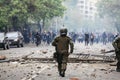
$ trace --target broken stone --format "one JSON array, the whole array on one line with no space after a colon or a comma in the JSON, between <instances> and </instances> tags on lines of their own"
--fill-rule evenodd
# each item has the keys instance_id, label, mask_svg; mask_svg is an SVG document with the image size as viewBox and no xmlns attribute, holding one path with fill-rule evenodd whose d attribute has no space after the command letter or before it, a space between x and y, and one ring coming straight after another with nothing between
<instances>
[{"instance_id":1,"label":"broken stone","mask_svg":"<svg viewBox=\"0 0 120 80\"><path fill-rule=\"evenodd\" d=\"M30 78L29 80L36 80L34 78Z\"/></svg>"},{"instance_id":2,"label":"broken stone","mask_svg":"<svg viewBox=\"0 0 120 80\"><path fill-rule=\"evenodd\" d=\"M39 73L36 73L36 75L39 75Z\"/></svg>"},{"instance_id":3,"label":"broken stone","mask_svg":"<svg viewBox=\"0 0 120 80\"><path fill-rule=\"evenodd\" d=\"M80 80L77 78L70 78L70 80Z\"/></svg>"},{"instance_id":4,"label":"broken stone","mask_svg":"<svg viewBox=\"0 0 120 80\"><path fill-rule=\"evenodd\" d=\"M38 66L37 69L41 69L42 68Z\"/></svg>"},{"instance_id":5,"label":"broken stone","mask_svg":"<svg viewBox=\"0 0 120 80\"><path fill-rule=\"evenodd\" d=\"M23 74L26 75L26 73Z\"/></svg>"},{"instance_id":6,"label":"broken stone","mask_svg":"<svg viewBox=\"0 0 120 80\"><path fill-rule=\"evenodd\" d=\"M47 76L51 76L51 74L47 74Z\"/></svg>"},{"instance_id":7,"label":"broken stone","mask_svg":"<svg viewBox=\"0 0 120 80\"><path fill-rule=\"evenodd\" d=\"M2 71L5 73L6 73L6 71Z\"/></svg>"},{"instance_id":8,"label":"broken stone","mask_svg":"<svg viewBox=\"0 0 120 80\"><path fill-rule=\"evenodd\" d=\"M43 54L46 54L48 52L46 51L42 51Z\"/></svg>"},{"instance_id":9,"label":"broken stone","mask_svg":"<svg viewBox=\"0 0 120 80\"><path fill-rule=\"evenodd\" d=\"M18 64L18 62L9 62L12 64Z\"/></svg>"},{"instance_id":10,"label":"broken stone","mask_svg":"<svg viewBox=\"0 0 120 80\"><path fill-rule=\"evenodd\" d=\"M106 50L105 49L101 49L101 53L105 53Z\"/></svg>"},{"instance_id":11,"label":"broken stone","mask_svg":"<svg viewBox=\"0 0 120 80\"><path fill-rule=\"evenodd\" d=\"M21 62L25 62L27 60L21 59L18 60Z\"/></svg>"},{"instance_id":12,"label":"broken stone","mask_svg":"<svg viewBox=\"0 0 120 80\"><path fill-rule=\"evenodd\" d=\"M92 77L96 77L96 74L91 74Z\"/></svg>"},{"instance_id":13,"label":"broken stone","mask_svg":"<svg viewBox=\"0 0 120 80\"><path fill-rule=\"evenodd\" d=\"M109 70L112 72L117 71L115 70Z\"/></svg>"},{"instance_id":14,"label":"broken stone","mask_svg":"<svg viewBox=\"0 0 120 80\"><path fill-rule=\"evenodd\" d=\"M117 62L113 62L115 63L111 63L108 65L112 66L116 66L117 64Z\"/></svg>"},{"instance_id":15,"label":"broken stone","mask_svg":"<svg viewBox=\"0 0 120 80\"><path fill-rule=\"evenodd\" d=\"M50 71L50 68L46 68L49 69Z\"/></svg>"},{"instance_id":16,"label":"broken stone","mask_svg":"<svg viewBox=\"0 0 120 80\"><path fill-rule=\"evenodd\" d=\"M0 55L0 60L5 60L6 58L6 56Z\"/></svg>"},{"instance_id":17,"label":"broken stone","mask_svg":"<svg viewBox=\"0 0 120 80\"><path fill-rule=\"evenodd\" d=\"M108 74L108 72L105 72L105 74Z\"/></svg>"},{"instance_id":18,"label":"broken stone","mask_svg":"<svg viewBox=\"0 0 120 80\"><path fill-rule=\"evenodd\" d=\"M35 80L33 77L31 80Z\"/></svg>"},{"instance_id":19,"label":"broken stone","mask_svg":"<svg viewBox=\"0 0 120 80\"><path fill-rule=\"evenodd\" d=\"M99 69L102 71L108 71L105 69Z\"/></svg>"}]
</instances>

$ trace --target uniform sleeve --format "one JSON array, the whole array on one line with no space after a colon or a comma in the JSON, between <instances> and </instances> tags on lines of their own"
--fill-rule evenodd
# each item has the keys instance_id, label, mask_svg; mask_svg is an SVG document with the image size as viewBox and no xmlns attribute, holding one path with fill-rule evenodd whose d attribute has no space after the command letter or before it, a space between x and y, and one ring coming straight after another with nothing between
<instances>
[{"instance_id":1,"label":"uniform sleeve","mask_svg":"<svg viewBox=\"0 0 120 80\"><path fill-rule=\"evenodd\" d=\"M52 43L52 46L57 46L57 42L58 40L57 39L59 38L55 38Z\"/></svg>"},{"instance_id":2,"label":"uniform sleeve","mask_svg":"<svg viewBox=\"0 0 120 80\"><path fill-rule=\"evenodd\" d=\"M113 42L112 44L115 49L119 49L117 47L118 38L116 38Z\"/></svg>"}]
</instances>

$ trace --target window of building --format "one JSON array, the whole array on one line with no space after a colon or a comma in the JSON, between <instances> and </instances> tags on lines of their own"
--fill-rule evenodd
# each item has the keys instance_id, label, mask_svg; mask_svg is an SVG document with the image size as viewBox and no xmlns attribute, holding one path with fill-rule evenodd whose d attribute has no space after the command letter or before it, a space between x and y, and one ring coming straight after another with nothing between
<instances>
[{"instance_id":1,"label":"window of building","mask_svg":"<svg viewBox=\"0 0 120 80\"><path fill-rule=\"evenodd\" d=\"M81 7L80 5L80 8L84 8L83 4Z\"/></svg>"},{"instance_id":2,"label":"window of building","mask_svg":"<svg viewBox=\"0 0 120 80\"><path fill-rule=\"evenodd\" d=\"M88 14L88 11L85 11L85 14Z\"/></svg>"},{"instance_id":3,"label":"window of building","mask_svg":"<svg viewBox=\"0 0 120 80\"><path fill-rule=\"evenodd\" d=\"M84 2L85 1L81 1L79 2L83 4Z\"/></svg>"},{"instance_id":4,"label":"window of building","mask_svg":"<svg viewBox=\"0 0 120 80\"><path fill-rule=\"evenodd\" d=\"M90 10L93 10L93 7L90 7Z\"/></svg>"}]
</instances>

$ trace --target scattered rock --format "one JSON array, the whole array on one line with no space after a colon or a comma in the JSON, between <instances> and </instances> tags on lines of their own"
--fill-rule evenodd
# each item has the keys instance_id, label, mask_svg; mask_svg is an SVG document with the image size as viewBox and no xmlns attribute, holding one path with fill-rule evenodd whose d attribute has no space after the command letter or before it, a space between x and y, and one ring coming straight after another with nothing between
<instances>
[{"instance_id":1,"label":"scattered rock","mask_svg":"<svg viewBox=\"0 0 120 80\"><path fill-rule=\"evenodd\" d=\"M26 75L26 73L23 74Z\"/></svg>"},{"instance_id":2,"label":"scattered rock","mask_svg":"<svg viewBox=\"0 0 120 80\"><path fill-rule=\"evenodd\" d=\"M105 49L101 49L101 53L105 53L106 50Z\"/></svg>"},{"instance_id":3,"label":"scattered rock","mask_svg":"<svg viewBox=\"0 0 120 80\"><path fill-rule=\"evenodd\" d=\"M108 71L105 69L99 69L102 71Z\"/></svg>"},{"instance_id":4,"label":"scattered rock","mask_svg":"<svg viewBox=\"0 0 120 80\"><path fill-rule=\"evenodd\" d=\"M39 75L39 73L36 73L36 75Z\"/></svg>"},{"instance_id":5,"label":"scattered rock","mask_svg":"<svg viewBox=\"0 0 120 80\"><path fill-rule=\"evenodd\" d=\"M31 71L32 74L34 71Z\"/></svg>"},{"instance_id":6,"label":"scattered rock","mask_svg":"<svg viewBox=\"0 0 120 80\"><path fill-rule=\"evenodd\" d=\"M111 66L116 66L118 64L115 62L113 63L108 64Z\"/></svg>"},{"instance_id":7,"label":"scattered rock","mask_svg":"<svg viewBox=\"0 0 120 80\"><path fill-rule=\"evenodd\" d=\"M96 78L96 74L94 73L92 74L91 75L91 76Z\"/></svg>"},{"instance_id":8,"label":"scattered rock","mask_svg":"<svg viewBox=\"0 0 120 80\"><path fill-rule=\"evenodd\" d=\"M94 73L95 72L98 70L94 69Z\"/></svg>"},{"instance_id":9,"label":"scattered rock","mask_svg":"<svg viewBox=\"0 0 120 80\"><path fill-rule=\"evenodd\" d=\"M116 71L114 70L110 70L109 73Z\"/></svg>"},{"instance_id":10,"label":"scattered rock","mask_svg":"<svg viewBox=\"0 0 120 80\"><path fill-rule=\"evenodd\" d=\"M37 69L41 69L42 68L38 66Z\"/></svg>"},{"instance_id":11,"label":"scattered rock","mask_svg":"<svg viewBox=\"0 0 120 80\"><path fill-rule=\"evenodd\" d=\"M79 80L81 79L75 78L70 78L70 80Z\"/></svg>"},{"instance_id":12,"label":"scattered rock","mask_svg":"<svg viewBox=\"0 0 120 80\"><path fill-rule=\"evenodd\" d=\"M12 64L18 64L18 62L9 62Z\"/></svg>"},{"instance_id":13,"label":"scattered rock","mask_svg":"<svg viewBox=\"0 0 120 80\"><path fill-rule=\"evenodd\" d=\"M46 68L49 69L50 71L50 68Z\"/></svg>"},{"instance_id":14,"label":"scattered rock","mask_svg":"<svg viewBox=\"0 0 120 80\"><path fill-rule=\"evenodd\" d=\"M6 71L2 71L5 73L6 73Z\"/></svg>"},{"instance_id":15,"label":"scattered rock","mask_svg":"<svg viewBox=\"0 0 120 80\"><path fill-rule=\"evenodd\" d=\"M47 74L47 76L51 76L51 74Z\"/></svg>"},{"instance_id":16,"label":"scattered rock","mask_svg":"<svg viewBox=\"0 0 120 80\"><path fill-rule=\"evenodd\" d=\"M6 56L0 55L0 60L5 60L6 58Z\"/></svg>"},{"instance_id":17,"label":"scattered rock","mask_svg":"<svg viewBox=\"0 0 120 80\"><path fill-rule=\"evenodd\" d=\"M42 51L43 54L46 54L48 52L46 51Z\"/></svg>"},{"instance_id":18,"label":"scattered rock","mask_svg":"<svg viewBox=\"0 0 120 80\"><path fill-rule=\"evenodd\" d=\"M34 78L30 78L29 80L36 80Z\"/></svg>"},{"instance_id":19,"label":"scattered rock","mask_svg":"<svg viewBox=\"0 0 120 80\"><path fill-rule=\"evenodd\" d=\"M108 72L105 72L105 74L108 74Z\"/></svg>"},{"instance_id":20,"label":"scattered rock","mask_svg":"<svg viewBox=\"0 0 120 80\"><path fill-rule=\"evenodd\" d=\"M21 62L21 63L26 61L27 60L21 59L18 60Z\"/></svg>"}]
</instances>

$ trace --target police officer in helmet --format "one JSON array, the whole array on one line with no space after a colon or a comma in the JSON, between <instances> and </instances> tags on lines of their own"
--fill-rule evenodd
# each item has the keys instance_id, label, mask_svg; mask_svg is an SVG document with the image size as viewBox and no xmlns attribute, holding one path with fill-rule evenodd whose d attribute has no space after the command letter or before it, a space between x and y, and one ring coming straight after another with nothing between
<instances>
[{"instance_id":1,"label":"police officer in helmet","mask_svg":"<svg viewBox=\"0 0 120 80\"><path fill-rule=\"evenodd\" d=\"M116 58L118 62L117 61L117 66L116 71L119 72L120 72L120 35L118 35L115 39L112 44L115 49L116 57Z\"/></svg>"},{"instance_id":2,"label":"police officer in helmet","mask_svg":"<svg viewBox=\"0 0 120 80\"><path fill-rule=\"evenodd\" d=\"M67 67L68 57L70 53L73 53L73 48L74 46L72 41L70 37L67 36L67 29L66 28L62 28L61 30L60 28L60 36L56 37L53 42L52 45L55 46L56 52L55 51L56 57L57 62L58 64L58 68L59 74L62 78L63 77L65 76L65 72ZM69 48L70 45L70 50Z\"/></svg>"}]
</instances>

